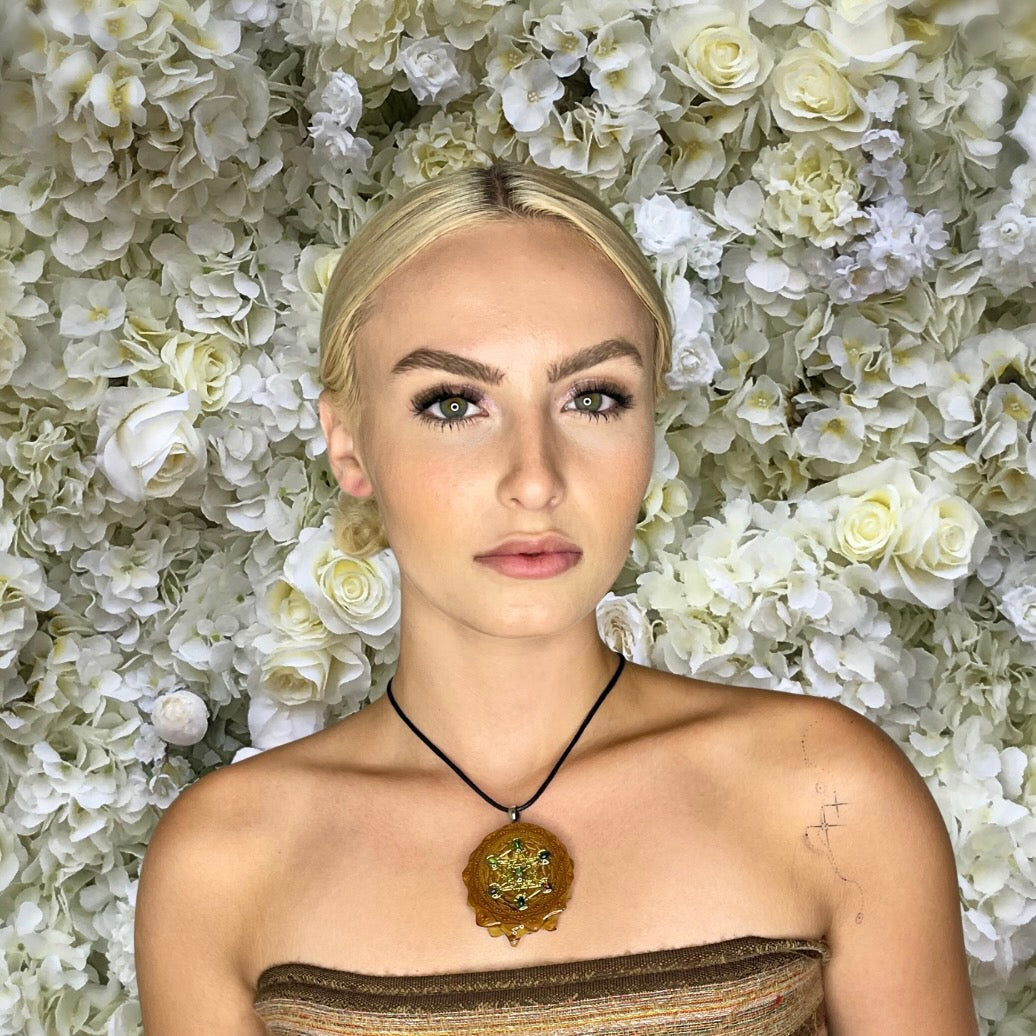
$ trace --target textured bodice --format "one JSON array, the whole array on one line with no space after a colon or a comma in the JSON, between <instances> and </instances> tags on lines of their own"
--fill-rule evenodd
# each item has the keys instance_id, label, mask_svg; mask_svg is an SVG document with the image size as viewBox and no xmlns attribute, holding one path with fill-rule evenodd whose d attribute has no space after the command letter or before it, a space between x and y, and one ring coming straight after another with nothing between
<instances>
[{"instance_id":1,"label":"textured bodice","mask_svg":"<svg viewBox=\"0 0 1036 1036\"><path fill-rule=\"evenodd\" d=\"M826 1036L821 965L831 957L825 940L748 936L715 943L602 958L482 971L397 976L354 973L303 963L286 963L269 966L258 978L254 1006L272 1036L440 1036L447 1033L468 1036L575 1036L633 1034L724 1034L728 1036Z\"/></svg>"}]
</instances>

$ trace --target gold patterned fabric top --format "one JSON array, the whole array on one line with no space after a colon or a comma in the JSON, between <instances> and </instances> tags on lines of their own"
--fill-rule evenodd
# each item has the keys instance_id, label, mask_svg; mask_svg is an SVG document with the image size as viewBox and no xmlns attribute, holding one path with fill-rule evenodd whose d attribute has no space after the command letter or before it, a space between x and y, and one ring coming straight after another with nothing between
<instances>
[{"instance_id":1,"label":"gold patterned fabric top","mask_svg":"<svg viewBox=\"0 0 1036 1036\"><path fill-rule=\"evenodd\" d=\"M616 1036L635 1033L650 1036L721 1034L728 1036L827 1036L823 998L822 967L832 956L825 940L747 936L715 943L603 958L483 971L396 976L360 974L303 963L282 963L267 968L258 978L254 1006L272 1036L499 1036L520 1033L526 1036Z\"/></svg>"}]
</instances>

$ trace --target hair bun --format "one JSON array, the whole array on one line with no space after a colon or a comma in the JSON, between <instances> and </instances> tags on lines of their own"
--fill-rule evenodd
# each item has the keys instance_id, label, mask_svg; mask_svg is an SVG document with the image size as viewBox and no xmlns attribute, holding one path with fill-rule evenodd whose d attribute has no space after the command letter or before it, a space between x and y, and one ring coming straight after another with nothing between
<instances>
[{"instance_id":1,"label":"hair bun","mask_svg":"<svg viewBox=\"0 0 1036 1036\"><path fill-rule=\"evenodd\" d=\"M367 557L389 546L378 505L374 497L359 499L342 492L338 497L333 527L335 546L344 553L356 557Z\"/></svg>"}]
</instances>

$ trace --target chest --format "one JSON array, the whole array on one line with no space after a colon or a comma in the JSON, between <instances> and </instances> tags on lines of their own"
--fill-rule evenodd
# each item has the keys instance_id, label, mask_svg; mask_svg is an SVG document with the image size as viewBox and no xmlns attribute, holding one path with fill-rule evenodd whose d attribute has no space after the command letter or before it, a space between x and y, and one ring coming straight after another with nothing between
<instances>
[{"instance_id":1,"label":"chest","mask_svg":"<svg viewBox=\"0 0 1036 1036\"><path fill-rule=\"evenodd\" d=\"M312 818L296 826L268 872L276 877L261 890L249 969L254 974L281 961L300 961L365 973L422 973L522 966L711 942L743 935L820 936L825 917L809 854L801 849L787 811L779 808L780 789L767 793L733 773L688 766L670 752L617 754L606 767L574 767L556 780L521 819L544 827L561 840L573 861L572 891L555 930L530 933L515 946L477 926L461 875L471 853L488 833L507 824L508 816L492 807L458 780L428 784L406 780L349 782L318 792L305 809Z\"/></svg>"}]
</instances>

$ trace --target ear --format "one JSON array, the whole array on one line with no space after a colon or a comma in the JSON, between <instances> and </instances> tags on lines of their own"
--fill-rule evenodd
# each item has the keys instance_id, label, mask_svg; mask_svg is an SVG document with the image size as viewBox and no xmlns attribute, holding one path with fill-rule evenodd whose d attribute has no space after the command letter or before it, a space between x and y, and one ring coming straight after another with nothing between
<instances>
[{"instance_id":1,"label":"ear","mask_svg":"<svg viewBox=\"0 0 1036 1036\"><path fill-rule=\"evenodd\" d=\"M358 498L365 498L373 495L374 489L357 446L354 428L346 415L334 407L327 391L323 390L319 397L319 415L327 447L329 464L340 488L349 495Z\"/></svg>"}]
</instances>

